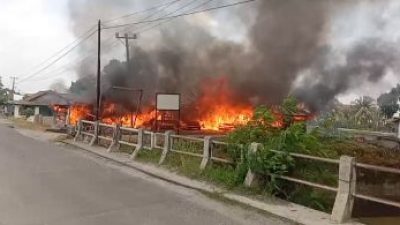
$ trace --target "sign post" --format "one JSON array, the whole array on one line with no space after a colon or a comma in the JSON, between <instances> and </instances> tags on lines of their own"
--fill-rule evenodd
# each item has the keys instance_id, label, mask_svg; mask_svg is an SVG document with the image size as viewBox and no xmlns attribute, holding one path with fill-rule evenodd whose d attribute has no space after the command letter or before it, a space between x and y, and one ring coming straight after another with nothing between
<instances>
[{"instance_id":1,"label":"sign post","mask_svg":"<svg viewBox=\"0 0 400 225\"><path fill-rule=\"evenodd\" d=\"M180 102L181 104L180 94L174 93L157 93L156 96L156 102L155 123L155 129L159 131L158 120L158 112L168 112L166 111L178 112L177 129L179 133L180 125Z\"/></svg>"}]
</instances>

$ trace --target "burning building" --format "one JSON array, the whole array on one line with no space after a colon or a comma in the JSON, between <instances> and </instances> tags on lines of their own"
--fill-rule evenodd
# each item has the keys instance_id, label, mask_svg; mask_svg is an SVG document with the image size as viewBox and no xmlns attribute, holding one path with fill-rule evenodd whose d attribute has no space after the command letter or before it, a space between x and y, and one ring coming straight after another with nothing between
<instances>
[{"instance_id":1,"label":"burning building","mask_svg":"<svg viewBox=\"0 0 400 225\"><path fill-rule=\"evenodd\" d=\"M348 1L344 2L312 0L264 0L249 4L245 7L233 8L234 12L222 11L174 20L166 28L154 29L140 34L136 46L131 48L132 55L129 63L113 59L102 69L102 99L101 120L108 123L121 123L126 125L147 126L155 116L154 97L157 92L172 93L182 93L182 125L214 130L229 130L250 120L254 108L258 105L277 105L288 95L294 96L309 107L312 112L317 112L339 95L361 84L376 82L386 75L388 71L396 71L399 57L396 42L373 36L358 37L344 47L335 38L338 23L348 11L358 7L361 1ZM86 97L85 104L75 106L70 121L74 124L78 118L93 119L95 98L94 72L96 60L89 57L76 68L79 78L70 88L76 93ZM102 0L94 4L94 0L71 1L69 5L74 32L79 33L79 27L89 21L87 11L91 11L94 18L101 18L106 8L117 11L131 4L132 8L138 5L125 0L116 1ZM115 90L116 86L143 90L143 97L139 103L137 93L131 93ZM103 54L105 58L112 58L116 50L105 46ZM228 28L235 28L235 33L240 32L237 38L231 38L223 32ZM92 51L96 46L89 42L81 47L81 52ZM105 30L103 35L114 36L114 30ZM370 2L365 7L374 8L375 3ZM143 27L132 27L133 33ZM105 27L114 25L106 22ZM299 117L307 119L307 114ZM97 8L92 5L105 6Z\"/></svg>"},{"instance_id":2,"label":"burning building","mask_svg":"<svg viewBox=\"0 0 400 225\"><path fill-rule=\"evenodd\" d=\"M252 118L253 108L252 104L247 104L236 102L236 96L231 90L228 83L227 77L222 77L217 79L209 79L204 81L204 85L201 87L200 94L194 99L183 104L179 126L184 129L189 129L198 130L202 129L209 130L230 130L239 125L243 125ZM137 105L126 104L116 101L114 102L110 99L103 97L104 99L100 115L102 122L113 124L121 124L126 126L145 127L149 128L153 126L156 119L155 102L151 101L143 105L135 104ZM94 120L94 105L81 103L71 107L70 120L70 124L75 124L80 119L85 119ZM175 119L171 112L158 112L158 116L157 120L161 120L166 121ZM127 98L135 96L127 94Z\"/></svg>"},{"instance_id":3,"label":"burning building","mask_svg":"<svg viewBox=\"0 0 400 225\"><path fill-rule=\"evenodd\" d=\"M36 93L25 96L23 99L10 102L14 107L14 118L27 117L32 116L32 121L45 125L55 127L62 127L69 124L69 113L70 107L75 108L75 103L80 98L71 94L60 93L50 90L45 91L40 91Z\"/></svg>"}]
</instances>

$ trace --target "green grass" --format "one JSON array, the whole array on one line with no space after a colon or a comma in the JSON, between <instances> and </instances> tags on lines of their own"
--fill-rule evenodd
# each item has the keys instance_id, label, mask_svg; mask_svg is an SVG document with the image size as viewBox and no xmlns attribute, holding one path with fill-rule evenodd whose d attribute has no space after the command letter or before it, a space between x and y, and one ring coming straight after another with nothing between
<instances>
[{"instance_id":1,"label":"green grass","mask_svg":"<svg viewBox=\"0 0 400 225\"><path fill-rule=\"evenodd\" d=\"M294 188L288 197L288 200L295 203L299 204L304 205L311 208L329 213L332 211L333 205L335 198L336 194L331 192L321 190L301 185L292 185L295 186Z\"/></svg>"},{"instance_id":2,"label":"green grass","mask_svg":"<svg viewBox=\"0 0 400 225\"><path fill-rule=\"evenodd\" d=\"M182 155L174 153L169 153L166 158L165 163L164 161L163 166L167 167L169 169L178 173L194 179L198 179L201 178L201 172L199 168L201 162L201 158L197 158L195 157Z\"/></svg>"},{"instance_id":3,"label":"green grass","mask_svg":"<svg viewBox=\"0 0 400 225\"><path fill-rule=\"evenodd\" d=\"M197 179L207 181L230 189L235 187L238 183L237 173L234 167L230 165L226 165L218 163L212 163L206 167L207 168L203 171L200 170L200 164L202 159L197 157L183 155L171 152L169 152L162 166L168 169L177 173L193 179ZM161 154L162 150L158 149L148 150L142 149L138 154L136 160L143 162L154 164L158 164Z\"/></svg>"},{"instance_id":4,"label":"green grass","mask_svg":"<svg viewBox=\"0 0 400 225\"><path fill-rule=\"evenodd\" d=\"M146 150L148 149L142 149L138 154L136 158L136 160L140 161L141 162L145 162L155 164L157 164L159 161L161 154L162 151L158 149Z\"/></svg>"},{"instance_id":5,"label":"green grass","mask_svg":"<svg viewBox=\"0 0 400 225\"><path fill-rule=\"evenodd\" d=\"M267 190L266 179L262 181L260 186L255 188L244 187L243 183L247 170L247 166L234 166L222 163L212 162L201 172L200 165L202 158L169 152L164 162L161 166L169 170L190 178L208 182L232 191L236 193L241 194L260 197L261 196L270 196ZM335 196L334 194L300 185L296 185L290 182L280 180L280 183L284 184L287 192L286 196L278 196L299 204L329 213L332 208ZM295 171L294 175L312 181L328 185L335 186L337 182L337 178L333 173L334 168L327 168L312 164L308 162L298 162L302 169ZM147 163L158 165L162 150L158 149L148 150L143 149L138 154L136 160ZM197 152L199 146L195 145L175 144L177 150L192 152Z\"/></svg>"},{"instance_id":6,"label":"green grass","mask_svg":"<svg viewBox=\"0 0 400 225\"><path fill-rule=\"evenodd\" d=\"M233 188L237 185L236 178L236 174L235 170L232 166L222 165L218 166L212 165L208 165L202 174L202 178L210 182L220 185L224 186L224 187L232 189Z\"/></svg>"}]
</instances>

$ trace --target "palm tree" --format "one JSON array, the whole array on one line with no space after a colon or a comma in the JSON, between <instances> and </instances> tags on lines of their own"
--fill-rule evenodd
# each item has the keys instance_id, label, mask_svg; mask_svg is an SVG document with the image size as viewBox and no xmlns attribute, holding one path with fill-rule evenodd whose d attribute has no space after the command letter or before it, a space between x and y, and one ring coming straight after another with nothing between
<instances>
[{"instance_id":1,"label":"palm tree","mask_svg":"<svg viewBox=\"0 0 400 225\"><path fill-rule=\"evenodd\" d=\"M340 127L350 128L352 124L351 124L353 121L352 115L353 117L353 113L351 109L351 108L346 105L345 105L338 107L335 111L335 120L337 121L337 125Z\"/></svg>"},{"instance_id":2,"label":"palm tree","mask_svg":"<svg viewBox=\"0 0 400 225\"><path fill-rule=\"evenodd\" d=\"M366 96L364 96L355 100L353 104L354 110L354 119L357 125L358 125L362 127L365 127L361 125L369 125L373 123L374 116L375 112L374 103L374 99L370 97Z\"/></svg>"}]
</instances>

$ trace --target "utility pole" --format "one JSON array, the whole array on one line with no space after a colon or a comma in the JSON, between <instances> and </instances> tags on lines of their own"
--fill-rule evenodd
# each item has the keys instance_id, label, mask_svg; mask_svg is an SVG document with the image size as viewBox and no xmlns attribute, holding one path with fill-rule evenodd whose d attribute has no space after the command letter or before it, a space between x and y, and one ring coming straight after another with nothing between
<instances>
[{"instance_id":1,"label":"utility pole","mask_svg":"<svg viewBox=\"0 0 400 225\"><path fill-rule=\"evenodd\" d=\"M12 85L11 92L9 98L9 100L13 101L14 100L15 88L15 82L17 78L16 76L11 76L13 77L10 77L12 81Z\"/></svg>"},{"instance_id":2,"label":"utility pole","mask_svg":"<svg viewBox=\"0 0 400 225\"><path fill-rule=\"evenodd\" d=\"M131 36L127 33L126 33L122 36L120 36L118 32L115 35L117 39L124 39L125 41L126 52L127 70L129 76L131 73L130 57L129 50L129 40L133 40L137 39L137 34L132 34ZM131 112L131 127L134 127L136 122L138 111L140 107L142 95L142 92L141 92L139 104L137 108L136 116L134 118L133 112Z\"/></svg>"},{"instance_id":3,"label":"utility pole","mask_svg":"<svg viewBox=\"0 0 400 225\"><path fill-rule=\"evenodd\" d=\"M101 82L100 82L101 64L101 58L100 60L101 54L101 20L99 20L98 23L98 54L97 73L97 90L96 115L96 121L99 121L100 113L100 88Z\"/></svg>"},{"instance_id":4,"label":"utility pole","mask_svg":"<svg viewBox=\"0 0 400 225\"><path fill-rule=\"evenodd\" d=\"M127 33L126 33L122 36L119 35L119 33L116 33L116 38L119 39L124 39L125 41L126 52L127 68L128 73L130 73L130 62L129 45L129 40L134 39L132 40L137 39L137 34L134 34L130 35Z\"/></svg>"}]
</instances>

